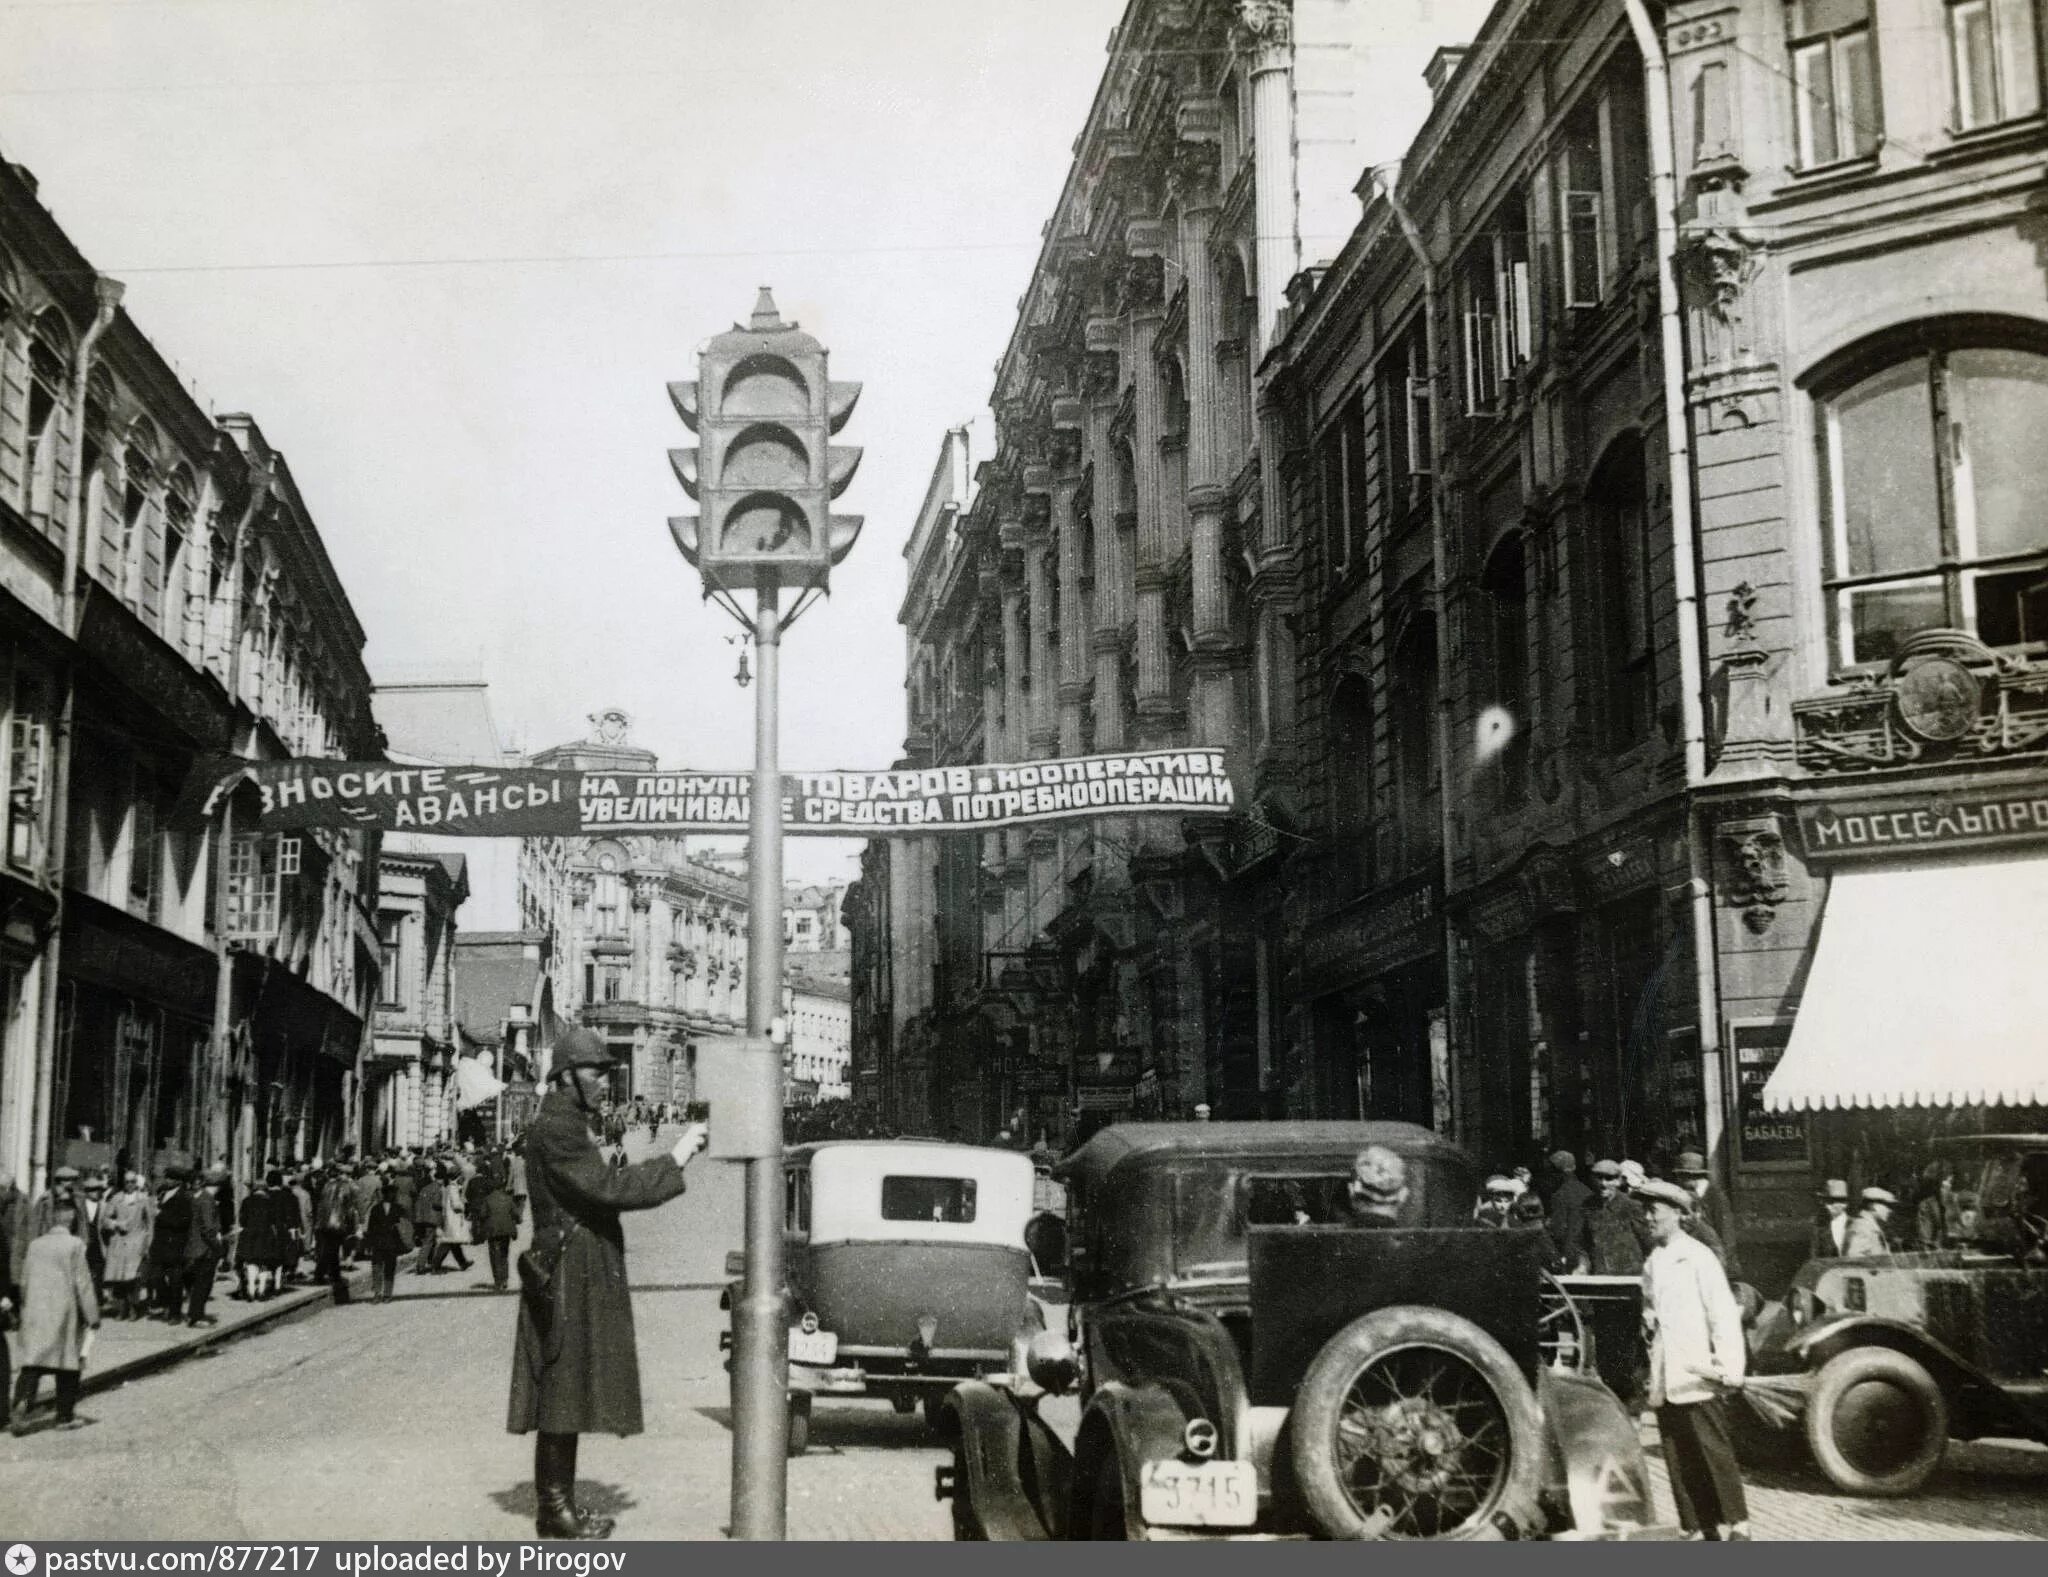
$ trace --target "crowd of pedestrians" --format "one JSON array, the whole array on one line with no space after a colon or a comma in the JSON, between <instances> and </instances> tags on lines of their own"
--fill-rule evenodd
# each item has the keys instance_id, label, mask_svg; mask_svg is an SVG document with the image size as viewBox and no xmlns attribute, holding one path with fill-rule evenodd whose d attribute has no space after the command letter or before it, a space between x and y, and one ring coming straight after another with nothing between
<instances>
[{"instance_id":1,"label":"crowd of pedestrians","mask_svg":"<svg viewBox=\"0 0 2048 1577\"><path fill-rule=\"evenodd\" d=\"M239 1192L226 1168L166 1167L154 1186L141 1172L56 1168L47 1191L32 1200L10 1180L0 1179L0 1414L17 1434L25 1429L45 1374L53 1380L58 1427L76 1427L75 1403L86 1358L101 1322L155 1320L195 1330L218 1323L209 1306L223 1276L231 1300L262 1304L297 1285L325 1284L339 1303L347 1301L350 1262L369 1264L373 1301L390 1301L402 1259L410 1253L416 1275L473 1268L465 1249L482 1244L496 1290L510 1289L511 1249L526 1211L525 1169L517 1147L444 1146L272 1170Z\"/></svg>"}]
</instances>

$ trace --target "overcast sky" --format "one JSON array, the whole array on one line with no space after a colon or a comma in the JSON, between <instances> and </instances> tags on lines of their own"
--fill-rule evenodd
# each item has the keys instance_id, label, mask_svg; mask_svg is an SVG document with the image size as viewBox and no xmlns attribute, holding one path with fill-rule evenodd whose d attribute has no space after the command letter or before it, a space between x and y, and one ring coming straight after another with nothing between
<instances>
[{"instance_id":1,"label":"overcast sky","mask_svg":"<svg viewBox=\"0 0 2048 1577\"><path fill-rule=\"evenodd\" d=\"M583 736L589 712L619 704L666 764L740 769L750 763L752 696L733 685L735 627L708 604L668 539L665 516L689 511L664 452L689 440L665 398L666 380L693 376L696 343L747 315L759 284L830 348L833 376L867 385L844 440L866 447L862 473L838 506L868 520L858 547L785 648L783 759L791 767L886 766L902 747L902 548L946 428L971 418L984 455L991 383L1124 0L18 0L0 0L0 152L38 175L43 200L97 268L127 282L130 313L215 411L248 410L290 461L369 636L367 664L380 681L445 673L488 678L500 727L525 749ZM791 875L850 874L849 844L791 840Z\"/></svg>"}]
</instances>

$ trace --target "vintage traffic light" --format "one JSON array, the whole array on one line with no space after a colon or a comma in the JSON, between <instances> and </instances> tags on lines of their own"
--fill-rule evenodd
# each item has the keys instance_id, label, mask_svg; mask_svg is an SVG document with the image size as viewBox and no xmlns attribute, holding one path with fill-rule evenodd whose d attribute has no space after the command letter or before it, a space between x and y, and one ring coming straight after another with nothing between
<instances>
[{"instance_id":1,"label":"vintage traffic light","mask_svg":"<svg viewBox=\"0 0 2048 1577\"><path fill-rule=\"evenodd\" d=\"M825 589L831 568L852 548L863 518L832 515L830 506L852 480L863 451L830 443L855 408L861 385L829 381L826 350L814 337L781 320L769 289L762 287L749 324L712 338L700 352L697 380L668 384L671 399L700 446L670 451L671 465L701 514L670 518L670 530L685 558L703 574L706 593L754 588Z\"/></svg>"}]
</instances>

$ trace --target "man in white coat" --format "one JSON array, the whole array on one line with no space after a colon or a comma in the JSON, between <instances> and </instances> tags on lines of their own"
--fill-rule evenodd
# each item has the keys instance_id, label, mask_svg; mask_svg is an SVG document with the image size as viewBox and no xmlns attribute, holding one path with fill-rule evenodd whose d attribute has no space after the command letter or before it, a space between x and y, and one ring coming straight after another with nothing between
<instances>
[{"instance_id":1,"label":"man in white coat","mask_svg":"<svg viewBox=\"0 0 2048 1577\"><path fill-rule=\"evenodd\" d=\"M1680 1521L1687 1531L1707 1540L1749 1540L1745 1493L1721 1400L1722 1393L1742 1384L1746 1361L1739 1306L1714 1251L1687 1232L1685 1223L1695 1204L1689 1191L1673 1183L1650 1179L1635 1190L1646 1207L1654 1245L1644 1268L1645 1320L1650 1332L1650 1402L1656 1413Z\"/></svg>"},{"instance_id":2,"label":"man in white coat","mask_svg":"<svg viewBox=\"0 0 2048 1577\"><path fill-rule=\"evenodd\" d=\"M73 1234L79 1206L69 1199L52 1200L48 1230L31 1242L25 1259L23 1307L21 1317L21 1365L13 1400L12 1429L20 1434L44 1373L51 1373L56 1385L58 1427L76 1427L74 1412L90 1332L99 1326L99 1309L83 1241Z\"/></svg>"}]
</instances>

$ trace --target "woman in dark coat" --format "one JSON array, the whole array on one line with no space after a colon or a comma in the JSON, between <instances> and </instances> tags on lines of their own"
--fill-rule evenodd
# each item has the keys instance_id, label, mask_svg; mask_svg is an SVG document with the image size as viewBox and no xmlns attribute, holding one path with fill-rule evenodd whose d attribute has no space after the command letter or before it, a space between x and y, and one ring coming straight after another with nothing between
<instances>
[{"instance_id":1,"label":"woman in dark coat","mask_svg":"<svg viewBox=\"0 0 2048 1577\"><path fill-rule=\"evenodd\" d=\"M472 1183L483 1185L478 1192L474 1228L476 1236L486 1243L495 1287L502 1292L509 1286L510 1250L518 1231L519 1217L516 1203L509 1189L505 1160L496 1156Z\"/></svg>"},{"instance_id":2,"label":"woman in dark coat","mask_svg":"<svg viewBox=\"0 0 2048 1577\"><path fill-rule=\"evenodd\" d=\"M236 1243L236 1262L242 1285L241 1296L249 1301L270 1296L283 1261L285 1236L290 1224L281 1209L282 1174L272 1171L264 1189L252 1188L242 1202L238 1223L241 1229Z\"/></svg>"},{"instance_id":3,"label":"woman in dark coat","mask_svg":"<svg viewBox=\"0 0 2048 1577\"><path fill-rule=\"evenodd\" d=\"M612 1058L601 1037L579 1027L566 1032L554 1051L554 1083L525 1138L535 1254L555 1268L545 1296L521 1296L507 1422L511 1433L536 1432L537 1532L544 1538L602 1538L610 1532L611 1520L579 1511L573 1499L577 1437L588 1430L629 1436L642 1430L639 1378L620 1212L657 1206L685 1192L683 1167L705 1142L702 1125L687 1127L673 1151L624 1169L608 1168L592 1135Z\"/></svg>"}]
</instances>

